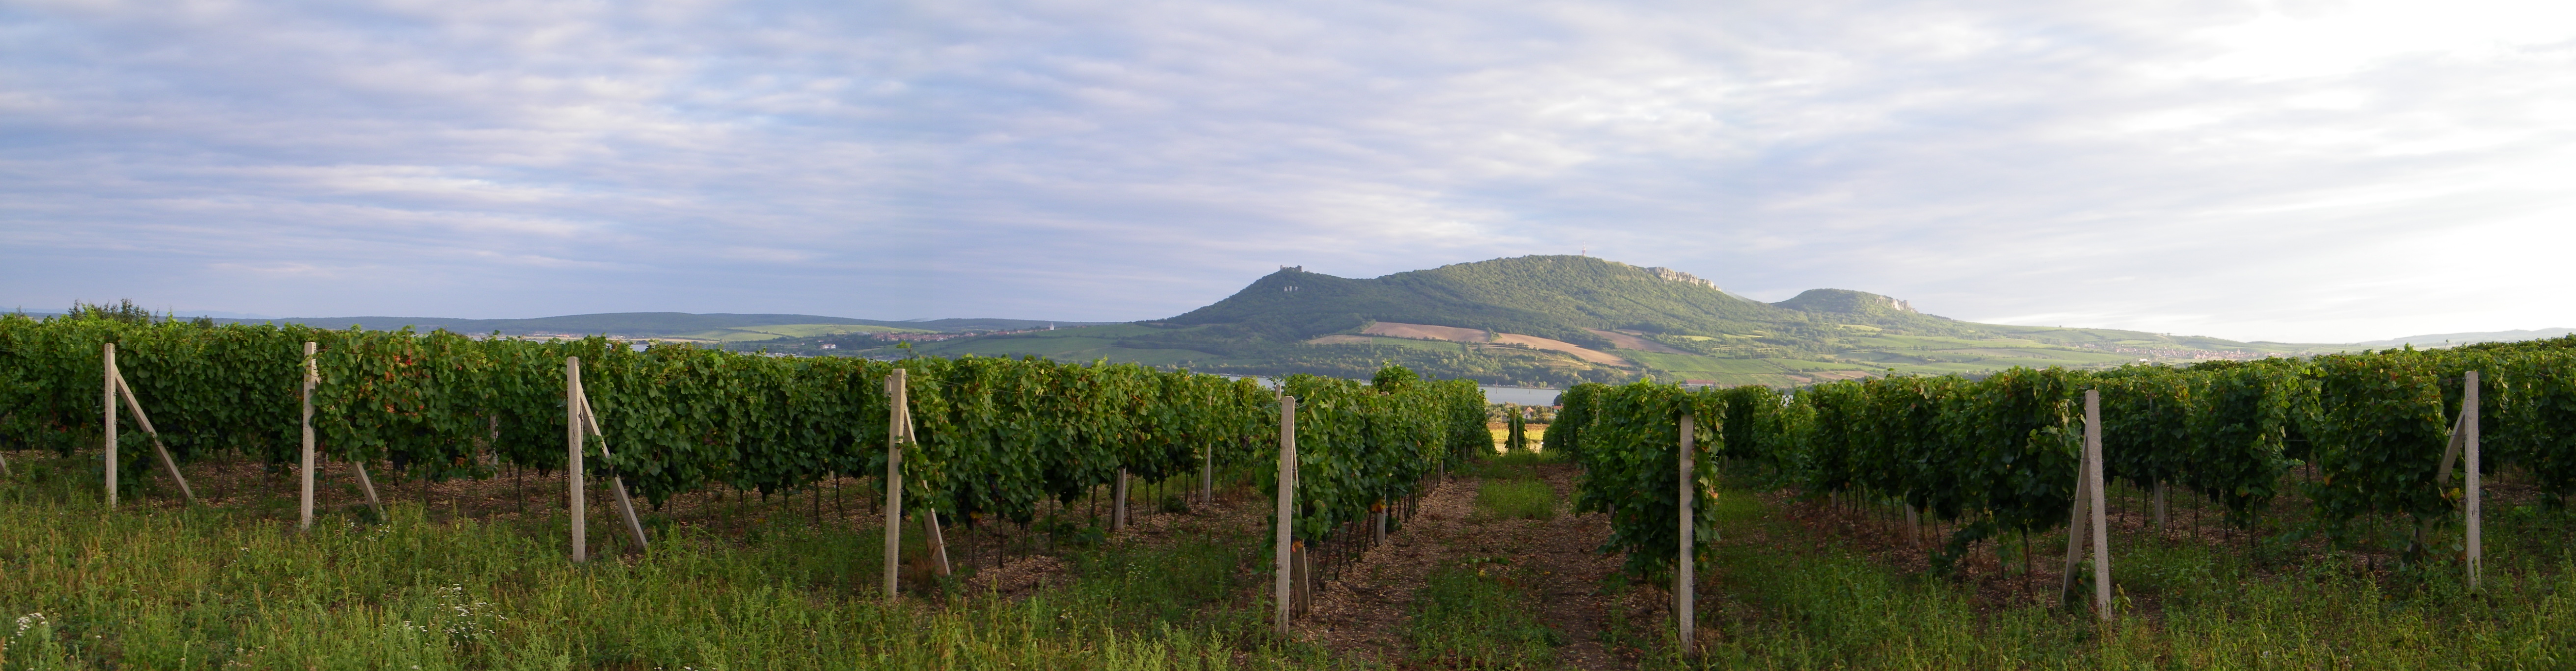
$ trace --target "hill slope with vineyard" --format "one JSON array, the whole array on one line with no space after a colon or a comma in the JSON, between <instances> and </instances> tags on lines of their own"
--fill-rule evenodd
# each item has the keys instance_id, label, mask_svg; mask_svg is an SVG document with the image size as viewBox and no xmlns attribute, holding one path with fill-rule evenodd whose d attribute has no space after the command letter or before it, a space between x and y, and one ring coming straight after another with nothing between
<instances>
[{"instance_id":1,"label":"hill slope with vineyard","mask_svg":"<svg viewBox=\"0 0 2576 671\"><path fill-rule=\"evenodd\" d=\"M2016 366L2102 367L2145 359L2249 358L2309 348L2117 330L1976 324L1922 313L1901 299L1852 290L1816 289L1779 303L1765 303L1726 292L1711 281L1672 269L1637 266L1585 256L1530 256L1456 264L1371 278L1343 278L1290 267L1262 277L1226 299L1169 319L915 343L920 353L1127 361L1229 373L1269 375L1299 373L1360 377L1389 361L1442 377L1463 377L1490 383L1552 386L1584 381L1611 382L1646 376L1727 384L1792 385L1891 373L1978 373ZM840 353L892 354L874 343L847 338L836 341ZM829 339L766 342L773 351L799 352Z\"/></svg>"}]
</instances>

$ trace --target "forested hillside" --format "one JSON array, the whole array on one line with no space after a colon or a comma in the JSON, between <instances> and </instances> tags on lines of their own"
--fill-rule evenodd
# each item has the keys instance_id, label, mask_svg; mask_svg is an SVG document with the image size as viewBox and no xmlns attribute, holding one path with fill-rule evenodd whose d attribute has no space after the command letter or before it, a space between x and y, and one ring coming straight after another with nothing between
<instances>
[{"instance_id":1,"label":"forested hillside","mask_svg":"<svg viewBox=\"0 0 2576 671\"><path fill-rule=\"evenodd\" d=\"M1580 256L1532 256L1456 264L1365 279L1342 278L1289 267L1263 277L1222 301L1164 320L914 343L920 353L1128 361L1217 372L1269 375L1303 373L1361 378L1389 361L1436 374L1502 384L1547 385L1630 380L1645 376L1730 384L1791 385L1892 373L1978 373L2014 366L2104 367L2134 361L2245 358L2311 349L2124 331L1976 324L1921 313L1900 299L1852 290L1816 289L1773 305L1743 298L1687 273ZM764 342L773 351L820 354L821 339ZM833 353L887 356L894 348L851 348L843 338Z\"/></svg>"}]
</instances>

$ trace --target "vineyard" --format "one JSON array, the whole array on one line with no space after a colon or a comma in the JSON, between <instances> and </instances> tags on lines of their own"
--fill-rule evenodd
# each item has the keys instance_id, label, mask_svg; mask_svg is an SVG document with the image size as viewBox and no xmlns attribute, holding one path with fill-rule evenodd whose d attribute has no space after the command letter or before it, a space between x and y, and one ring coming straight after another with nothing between
<instances>
[{"instance_id":1,"label":"vineyard","mask_svg":"<svg viewBox=\"0 0 2576 671\"><path fill-rule=\"evenodd\" d=\"M2555 502L2576 490L2576 339L2534 343L2199 364L2190 367L2132 366L2097 372L2015 369L1974 381L1959 377L1896 377L1823 383L1788 393L1762 387L1686 390L1674 385L1578 386L1565 393L1559 427L1548 434L1550 450L1564 450L1589 471L1582 506L1610 513L1619 547L1630 551L1632 566L1647 568L1670 562L1672 542L1677 496L1653 484L1672 481L1676 418L1689 414L1722 426L1700 463L1722 456L1741 474L1806 493L1898 506L1913 520L1951 524L1949 555L2007 532L2029 534L2065 525L2077 489L2084 390L2099 390L2106 476L2160 496L2170 486L2219 503L2232 523L2246 525L2277 496L2300 496L2317 517L2312 531L2334 541L2353 541L2369 519L2403 516L2422 528L2458 522L2468 496L2450 475L2463 457L2459 438L2466 435L2478 474L2517 468ZM2408 552L2426 551L2417 536Z\"/></svg>"},{"instance_id":2,"label":"vineyard","mask_svg":"<svg viewBox=\"0 0 2576 671\"><path fill-rule=\"evenodd\" d=\"M317 342L314 429L328 459L391 463L395 477L432 480L492 477L504 464L546 471L566 468L566 358L583 361L583 391L615 453L590 467L622 476L653 504L716 484L765 493L804 489L833 476L862 477L887 471L891 395L884 383L897 368L907 373L909 439L900 442L904 506L1027 524L1042 499L1066 501L1125 476L1156 480L1226 466L1261 462L1277 453L1280 400L1254 381L1118 364L1061 364L1040 359L922 358L894 362L833 358L772 358L681 346L632 346L602 338L539 342L430 333L72 320L38 322L21 318L0 323L0 439L68 454L97 440L100 414L91 394L102 374L102 346L114 344L124 378L150 415L165 418L156 437L181 464L231 450L279 464L293 463L301 430L297 402L305 342ZM1302 398L1298 539L1316 540L1383 502L1406 497L1422 478L1483 443L1485 407L1473 383L1424 381L1393 368L1374 384L1298 375L1285 380L1284 392ZM126 434L118 468L132 473L144 468L144 435Z\"/></svg>"},{"instance_id":3,"label":"vineyard","mask_svg":"<svg viewBox=\"0 0 2576 671\"><path fill-rule=\"evenodd\" d=\"M1268 386L1256 381L1122 364L975 357L891 360L764 356L596 338L547 342L435 332L0 317L0 445L24 462L49 454L46 476L9 475L10 520L45 519L51 507L120 505L136 511L13 537L0 560L42 574L45 534L79 533L91 547L177 532L170 524L285 554L368 551L354 539L398 531L561 567L510 585L608 579L582 576L641 576L673 561L720 565L726 553L769 552L735 577L616 577L739 602L779 574L829 586L818 606L772 606L840 622L867 622L882 637L906 617L947 632L936 645L997 660L1118 667L1097 657L1148 641L1195 665L1250 652L1283 667L1347 664L1327 650L1353 622L1410 622L1402 647L1424 664L1489 669L1622 660L1619 665L1818 665L1785 661L1852 635L1783 624L1855 616L1741 610L1763 600L1849 600L1881 568L1810 557L1782 564L1779 534L1870 543L1867 528L1892 530L1902 544L1924 544L1925 575L2037 571L2034 546L2067 530L2059 597L2033 612L2069 617L2086 609L2062 597L2093 581L2104 596L2091 609L2106 619L2137 608L2108 596L2131 587L2163 593L2113 564L2181 554L2166 527L2168 505L2208 506L2250 553L2253 545L2361 550L2387 556L2419 580L2461 574L2473 591L2484 546L2553 547L2525 533L2487 544L2479 536L2484 482L2509 474L2531 495L2513 530L2576 494L2576 340L2104 370L2012 369L1988 377L1890 377L1772 388L1688 388L1651 381L1565 390L1556 409L1489 408L1473 382L1428 380L1388 365L1367 381L1295 375ZM630 492L651 523L630 514L600 538L616 548L605 574L565 562L561 523L524 536L452 516L453 533L427 531L424 508L376 505L379 477L389 487L461 486L532 472L570 488L574 560L589 537L579 522L586 491ZM352 466L382 530L325 525L299 532L258 508L204 510L182 472L313 473L313 459ZM1092 603L1030 594L944 615L891 599L902 557L934 557L950 573L943 530L989 540L991 554L966 554L960 574L1074 561ZM672 520L678 510L722 497L804 498L818 524L714 536ZM46 620L43 613L102 612L96 594L0 604L29 610L0 654L0 668L50 668L21 664L31 630L121 631L108 621ZM1189 536L1138 546L1129 510L1132 483L1179 486L1192 493L1157 528L1192 528ZM2080 533L2102 542L2104 488L2137 497L2118 541L2079 577ZM1563 627L1516 614L1581 606L1615 612L1574 628L1599 652L1562 657ZM819 524L826 496L837 510L843 484L867 486L860 499L884 501L882 546L865 515ZM1408 597L1373 592L1389 571L1421 581L1409 620L1351 620ZM1012 608L1088 613L1109 625L1030 628ZM1084 500L1111 497L1108 529L1080 530L1065 520ZM883 555L884 586L862 579L860 561L819 567L816 558ZM74 636L64 658L111 666L108 646ZM941 577L903 591L946 603L960 584ZM1806 595L1783 591L1829 568L1843 586ZM444 655L498 653L453 629ZM2514 556L2511 586L2560 556ZM1539 585L1597 583L1582 597L1540 597ZM2177 610L2133 626L2183 636ZM1593 558L1531 554L1514 546L1565 545ZM657 648L622 660L704 659ZM1971 647L1975 659L2024 659L2024 653ZM1891 635L1906 650L1924 644L1925 630ZM1872 588L1894 595L1922 593L1897 581Z\"/></svg>"}]
</instances>

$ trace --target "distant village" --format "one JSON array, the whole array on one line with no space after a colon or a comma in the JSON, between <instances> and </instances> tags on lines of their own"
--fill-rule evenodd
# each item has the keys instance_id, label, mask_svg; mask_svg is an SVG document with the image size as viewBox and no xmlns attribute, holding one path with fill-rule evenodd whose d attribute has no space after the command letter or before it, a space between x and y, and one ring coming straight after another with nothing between
<instances>
[{"instance_id":1,"label":"distant village","mask_svg":"<svg viewBox=\"0 0 2576 671\"><path fill-rule=\"evenodd\" d=\"M2247 361L2261 359L2271 355L2252 352L2192 349L2188 348L2166 348L2111 346L2087 343L2076 346L2086 349L2139 356L2147 358L2173 360L2228 360Z\"/></svg>"},{"instance_id":2,"label":"distant village","mask_svg":"<svg viewBox=\"0 0 2576 671\"><path fill-rule=\"evenodd\" d=\"M878 333L868 334L872 340L888 342L934 342L957 338L1028 333L1055 330L1051 324L1045 327L1014 330L970 331L947 333Z\"/></svg>"}]
</instances>

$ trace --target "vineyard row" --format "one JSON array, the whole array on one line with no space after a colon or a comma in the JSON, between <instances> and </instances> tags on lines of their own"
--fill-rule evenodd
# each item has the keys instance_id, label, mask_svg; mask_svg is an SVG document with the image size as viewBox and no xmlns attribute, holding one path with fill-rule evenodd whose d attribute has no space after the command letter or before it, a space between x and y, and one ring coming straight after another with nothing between
<instances>
[{"instance_id":1,"label":"vineyard row","mask_svg":"<svg viewBox=\"0 0 2576 671\"><path fill-rule=\"evenodd\" d=\"M390 465L392 477L419 480L492 477L503 464L548 471L567 467L567 357L580 359L582 396L613 454L583 463L584 470L617 476L653 505L718 484L767 493L801 490L835 477L886 479L893 391L884 382L902 368L911 429L898 458L903 506L955 516L1030 522L1045 498L1067 503L1126 474L1154 480L1225 466L1249 466L1269 489L1275 479L1282 393L1296 396L1296 537L1313 541L1413 492L1425 476L1491 441L1482 394L1470 381L1423 381L1401 368L1389 368L1371 382L1293 375L1277 391L1250 380L1118 364L976 357L883 361L843 358L773 358L661 343L643 348L602 338L536 341L403 331L332 331L293 325L204 325L0 316L0 442L68 454L100 445L105 345L114 344L117 368L157 431L120 434L119 470L140 474L157 438L180 464L230 452L281 465L299 458L302 387L308 365L314 370L312 428L329 458ZM305 342L319 344L308 364Z\"/></svg>"}]
</instances>

